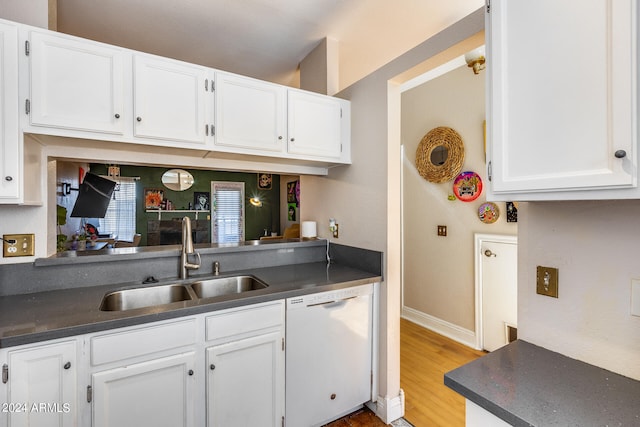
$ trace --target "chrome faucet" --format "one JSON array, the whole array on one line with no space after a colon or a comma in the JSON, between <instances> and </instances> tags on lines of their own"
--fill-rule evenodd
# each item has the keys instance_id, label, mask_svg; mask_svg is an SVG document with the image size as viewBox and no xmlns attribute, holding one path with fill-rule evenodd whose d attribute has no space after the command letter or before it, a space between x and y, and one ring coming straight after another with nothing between
<instances>
[{"instance_id":1,"label":"chrome faucet","mask_svg":"<svg viewBox=\"0 0 640 427\"><path fill-rule=\"evenodd\" d=\"M199 269L201 261L200 254L194 250L191 227L191 222L189 217L184 217L182 221L182 245L180 265L180 278L184 279L188 278L188 269ZM191 254L197 255L198 261L197 263L190 263L187 256Z\"/></svg>"}]
</instances>

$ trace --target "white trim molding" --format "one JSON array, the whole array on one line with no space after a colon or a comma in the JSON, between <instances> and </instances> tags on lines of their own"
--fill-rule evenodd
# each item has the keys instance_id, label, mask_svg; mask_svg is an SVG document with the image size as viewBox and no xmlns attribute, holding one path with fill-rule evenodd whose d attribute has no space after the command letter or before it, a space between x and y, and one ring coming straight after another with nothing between
<instances>
[{"instance_id":1,"label":"white trim molding","mask_svg":"<svg viewBox=\"0 0 640 427\"><path fill-rule=\"evenodd\" d=\"M376 416L381 419L387 424L388 424L404 416L405 410L405 399L404 392L401 388L398 396L392 398L388 397L379 396L374 407L371 402L366 405L375 412Z\"/></svg>"},{"instance_id":2,"label":"white trim molding","mask_svg":"<svg viewBox=\"0 0 640 427\"><path fill-rule=\"evenodd\" d=\"M406 319L437 333L474 349L478 349L476 343L476 334L475 332L446 321L414 309L409 307L403 306L402 309L402 318Z\"/></svg>"}]
</instances>

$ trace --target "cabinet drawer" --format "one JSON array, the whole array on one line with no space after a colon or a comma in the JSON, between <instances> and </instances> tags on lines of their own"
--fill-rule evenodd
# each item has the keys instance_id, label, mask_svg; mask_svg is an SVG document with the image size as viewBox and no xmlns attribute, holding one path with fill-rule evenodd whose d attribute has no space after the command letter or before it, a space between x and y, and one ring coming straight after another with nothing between
<instances>
[{"instance_id":1,"label":"cabinet drawer","mask_svg":"<svg viewBox=\"0 0 640 427\"><path fill-rule=\"evenodd\" d=\"M180 321L158 325L123 330L91 338L91 364L94 366L151 354L195 344L196 340L196 318L191 318Z\"/></svg>"},{"instance_id":2,"label":"cabinet drawer","mask_svg":"<svg viewBox=\"0 0 640 427\"><path fill-rule=\"evenodd\" d=\"M265 329L281 326L284 321L284 301L278 301L266 305L252 306L219 312L206 318L206 338L208 341L221 339L235 336Z\"/></svg>"}]
</instances>

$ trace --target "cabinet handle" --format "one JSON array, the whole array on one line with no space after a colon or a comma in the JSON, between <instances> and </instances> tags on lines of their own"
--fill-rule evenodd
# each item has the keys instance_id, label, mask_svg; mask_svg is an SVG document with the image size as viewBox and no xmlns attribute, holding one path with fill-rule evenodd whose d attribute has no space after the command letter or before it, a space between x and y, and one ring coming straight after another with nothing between
<instances>
[{"instance_id":1,"label":"cabinet handle","mask_svg":"<svg viewBox=\"0 0 640 427\"><path fill-rule=\"evenodd\" d=\"M334 393L332 394L331 394L330 398L331 400L335 400L336 398L336 394Z\"/></svg>"},{"instance_id":2,"label":"cabinet handle","mask_svg":"<svg viewBox=\"0 0 640 427\"><path fill-rule=\"evenodd\" d=\"M293 142L295 141L295 138L291 138L290 141Z\"/></svg>"},{"instance_id":3,"label":"cabinet handle","mask_svg":"<svg viewBox=\"0 0 640 427\"><path fill-rule=\"evenodd\" d=\"M193 376L194 375L194 371L193 370L189 370L188 373L189 376Z\"/></svg>"},{"instance_id":4,"label":"cabinet handle","mask_svg":"<svg viewBox=\"0 0 640 427\"><path fill-rule=\"evenodd\" d=\"M7 176L6 175L5 180L9 182L13 180L13 177L11 176Z\"/></svg>"},{"instance_id":5,"label":"cabinet handle","mask_svg":"<svg viewBox=\"0 0 640 427\"><path fill-rule=\"evenodd\" d=\"M625 155L627 154L625 150L617 150L614 154L615 157L621 159L627 156Z\"/></svg>"},{"instance_id":6,"label":"cabinet handle","mask_svg":"<svg viewBox=\"0 0 640 427\"><path fill-rule=\"evenodd\" d=\"M211 364L210 367L211 370L215 370L215 365L213 364Z\"/></svg>"},{"instance_id":7,"label":"cabinet handle","mask_svg":"<svg viewBox=\"0 0 640 427\"><path fill-rule=\"evenodd\" d=\"M281 136L279 136L278 139L281 140L284 138Z\"/></svg>"},{"instance_id":8,"label":"cabinet handle","mask_svg":"<svg viewBox=\"0 0 640 427\"><path fill-rule=\"evenodd\" d=\"M64 367L65 371L66 370L70 369L71 365L71 364L72 363L69 362L65 363L63 367Z\"/></svg>"},{"instance_id":9,"label":"cabinet handle","mask_svg":"<svg viewBox=\"0 0 640 427\"><path fill-rule=\"evenodd\" d=\"M120 118L120 114L116 113L115 116L116 119L119 119Z\"/></svg>"},{"instance_id":10,"label":"cabinet handle","mask_svg":"<svg viewBox=\"0 0 640 427\"><path fill-rule=\"evenodd\" d=\"M140 122L142 121L142 118L138 116L136 119L139 123Z\"/></svg>"}]
</instances>

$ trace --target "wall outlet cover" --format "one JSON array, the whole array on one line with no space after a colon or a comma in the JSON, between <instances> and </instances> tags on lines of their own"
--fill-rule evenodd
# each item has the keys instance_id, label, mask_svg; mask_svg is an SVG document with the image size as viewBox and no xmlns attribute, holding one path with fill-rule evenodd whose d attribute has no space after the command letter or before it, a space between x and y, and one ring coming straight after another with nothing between
<instances>
[{"instance_id":1,"label":"wall outlet cover","mask_svg":"<svg viewBox=\"0 0 640 427\"><path fill-rule=\"evenodd\" d=\"M10 257L33 256L35 255L35 234L5 234L3 237L3 257Z\"/></svg>"}]
</instances>

